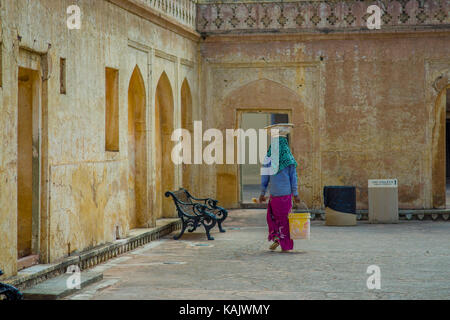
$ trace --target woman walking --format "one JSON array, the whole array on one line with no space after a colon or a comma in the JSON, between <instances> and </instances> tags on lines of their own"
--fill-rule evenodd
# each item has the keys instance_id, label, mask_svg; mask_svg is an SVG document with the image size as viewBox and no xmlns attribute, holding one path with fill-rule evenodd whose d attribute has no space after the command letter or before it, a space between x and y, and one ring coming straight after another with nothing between
<instances>
[{"instance_id":1,"label":"woman walking","mask_svg":"<svg viewBox=\"0 0 450 320\"><path fill-rule=\"evenodd\" d=\"M273 242L269 250L274 250L280 245L283 252L292 250L294 245L293 241L290 237L288 216L292 208L292 195L296 203L300 202L297 185L297 175L296 171L297 163L293 156L288 144L287 135L293 126L292 124L278 124L267 127L266 129L278 130L278 134L271 136L271 143L263 167L261 174L261 194L259 200L261 203L266 201L265 194L270 183L270 194L267 212L267 220L269 232L268 240Z\"/></svg>"}]
</instances>

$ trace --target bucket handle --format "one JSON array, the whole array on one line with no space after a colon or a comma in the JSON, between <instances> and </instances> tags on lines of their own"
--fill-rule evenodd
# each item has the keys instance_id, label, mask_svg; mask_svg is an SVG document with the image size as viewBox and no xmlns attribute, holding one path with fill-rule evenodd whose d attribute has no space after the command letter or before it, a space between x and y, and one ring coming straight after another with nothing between
<instances>
[{"instance_id":1,"label":"bucket handle","mask_svg":"<svg viewBox=\"0 0 450 320\"><path fill-rule=\"evenodd\" d=\"M302 200L301 199L301 204L305 205L303 206L306 207L306 210L310 211L310 210L306 203ZM298 204L297 206L297 210L300 210L298 208Z\"/></svg>"}]
</instances>

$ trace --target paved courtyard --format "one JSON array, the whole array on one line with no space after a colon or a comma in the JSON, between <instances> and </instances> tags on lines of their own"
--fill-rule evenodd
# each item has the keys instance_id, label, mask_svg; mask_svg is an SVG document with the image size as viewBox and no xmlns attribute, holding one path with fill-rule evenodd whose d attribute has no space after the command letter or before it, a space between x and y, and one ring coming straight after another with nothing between
<instances>
[{"instance_id":1,"label":"paved courtyard","mask_svg":"<svg viewBox=\"0 0 450 320\"><path fill-rule=\"evenodd\" d=\"M287 253L269 251L266 239L265 210L237 210L231 212L225 224L228 232L220 234L216 228L213 234L215 241L207 241L203 230L184 235L181 241L174 241L171 235L130 252L93 269L104 271L104 280L74 294L66 299L271 299L450 299L450 223L443 221L403 221L395 225L372 225L362 220L356 227L326 227L323 221L312 221L311 241L295 241L295 251ZM379 266L381 273L381 289L369 290L366 284L368 278L367 269L371 264Z\"/></svg>"}]
</instances>

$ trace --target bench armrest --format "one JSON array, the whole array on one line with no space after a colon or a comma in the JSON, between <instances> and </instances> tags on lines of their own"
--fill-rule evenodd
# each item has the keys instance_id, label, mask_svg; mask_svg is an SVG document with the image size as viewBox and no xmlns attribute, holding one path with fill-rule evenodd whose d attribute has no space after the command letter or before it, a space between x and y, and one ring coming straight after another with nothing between
<instances>
[{"instance_id":1,"label":"bench armrest","mask_svg":"<svg viewBox=\"0 0 450 320\"><path fill-rule=\"evenodd\" d=\"M196 201L203 201L205 205L207 205L212 208L214 209L217 208L218 200L217 200L210 198L197 198L191 195L186 189L182 188L181 188L186 194L188 197Z\"/></svg>"},{"instance_id":2,"label":"bench armrest","mask_svg":"<svg viewBox=\"0 0 450 320\"><path fill-rule=\"evenodd\" d=\"M165 194L166 198L167 197L171 196L173 198L177 211L183 215L190 218L195 217L200 217L206 215L211 215L213 214L208 211L208 206L200 203L190 203L184 202L178 199L176 195L172 192L168 191ZM187 207L192 207L192 208L191 212L186 212L186 211L183 207L184 205L185 209Z\"/></svg>"}]
</instances>

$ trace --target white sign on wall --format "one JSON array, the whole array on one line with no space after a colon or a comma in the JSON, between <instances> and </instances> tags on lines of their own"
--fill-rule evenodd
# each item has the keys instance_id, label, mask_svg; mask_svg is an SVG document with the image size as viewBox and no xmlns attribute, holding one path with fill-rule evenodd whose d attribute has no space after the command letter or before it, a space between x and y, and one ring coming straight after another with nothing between
<instances>
[{"instance_id":1,"label":"white sign on wall","mask_svg":"<svg viewBox=\"0 0 450 320\"><path fill-rule=\"evenodd\" d=\"M368 180L368 187L370 188L381 187L385 188L389 187L396 188L398 187L398 180L396 179L374 179L372 180Z\"/></svg>"}]
</instances>

